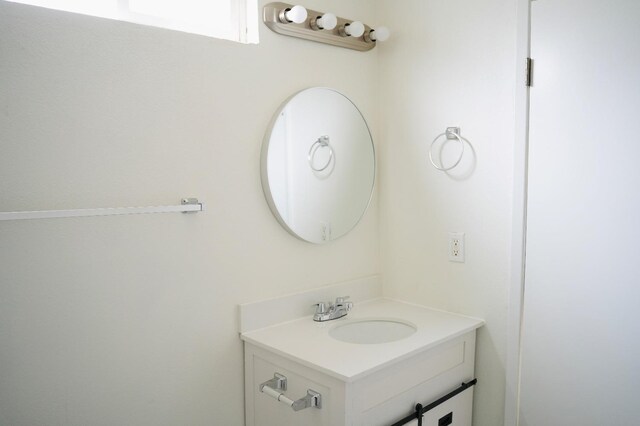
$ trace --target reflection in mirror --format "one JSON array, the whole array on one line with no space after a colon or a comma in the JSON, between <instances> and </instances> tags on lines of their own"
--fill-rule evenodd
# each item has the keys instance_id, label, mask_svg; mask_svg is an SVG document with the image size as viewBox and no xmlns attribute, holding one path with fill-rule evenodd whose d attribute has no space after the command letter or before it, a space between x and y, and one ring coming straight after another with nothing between
<instances>
[{"instance_id":1,"label":"reflection in mirror","mask_svg":"<svg viewBox=\"0 0 640 426\"><path fill-rule=\"evenodd\" d=\"M297 93L286 101L276 113L266 134L262 150L262 182L265 195L273 213L284 228L300 239L315 243L324 243L348 233L359 221L368 207L373 188L375 173L375 157L373 144L366 122L357 107L345 96L334 90L326 88L310 88Z\"/></svg>"}]
</instances>

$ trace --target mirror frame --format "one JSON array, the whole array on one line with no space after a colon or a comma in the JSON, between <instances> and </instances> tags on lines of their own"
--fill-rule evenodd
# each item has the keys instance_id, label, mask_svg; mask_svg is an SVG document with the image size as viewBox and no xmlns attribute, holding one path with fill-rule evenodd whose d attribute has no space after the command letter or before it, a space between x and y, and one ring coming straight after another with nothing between
<instances>
[{"instance_id":1,"label":"mirror frame","mask_svg":"<svg viewBox=\"0 0 640 426\"><path fill-rule=\"evenodd\" d=\"M300 90L285 99L274 113L263 139L261 150L261 182L264 194L270 209L272 213L283 228L288 232L299 240L314 244L322 245L343 237L352 231L360 222L368 210L372 200L375 187L377 170L377 160L375 146L369 125L361 111L349 97L337 90L332 88L319 86L315 86ZM331 91L343 97L351 103L362 119L367 130L371 146L373 157L373 177L367 203L361 214L349 229L339 236L330 240L321 242L311 241L302 237L293 230L284 220L280 214L275 203L269 184L268 173L268 155L271 136L274 127L281 113L293 98L304 92L316 89L323 89Z\"/></svg>"}]
</instances>

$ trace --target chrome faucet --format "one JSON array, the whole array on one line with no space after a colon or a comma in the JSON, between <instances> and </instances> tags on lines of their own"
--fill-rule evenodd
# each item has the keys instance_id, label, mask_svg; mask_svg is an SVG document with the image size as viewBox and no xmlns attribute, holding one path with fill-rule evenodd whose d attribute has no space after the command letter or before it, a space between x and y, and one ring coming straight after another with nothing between
<instances>
[{"instance_id":1,"label":"chrome faucet","mask_svg":"<svg viewBox=\"0 0 640 426\"><path fill-rule=\"evenodd\" d=\"M313 317L313 320L319 322L327 321L340 318L347 315L348 311L352 309L354 303L345 301L350 297L348 295L343 297L336 297L335 303L327 302L320 302L313 305L312 306L316 307L316 311Z\"/></svg>"}]
</instances>

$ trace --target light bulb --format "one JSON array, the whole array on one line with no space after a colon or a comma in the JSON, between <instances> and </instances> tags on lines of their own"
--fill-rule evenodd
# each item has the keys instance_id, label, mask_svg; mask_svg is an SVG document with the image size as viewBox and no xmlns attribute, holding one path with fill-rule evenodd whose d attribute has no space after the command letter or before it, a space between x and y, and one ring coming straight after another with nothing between
<instances>
[{"instance_id":1,"label":"light bulb","mask_svg":"<svg viewBox=\"0 0 640 426\"><path fill-rule=\"evenodd\" d=\"M344 28L344 32L347 36L356 37L356 38L360 37L364 34L365 28L363 23L359 21L354 21L349 24L346 24Z\"/></svg>"},{"instance_id":2,"label":"light bulb","mask_svg":"<svg viewBox=\"0 0 640 426\"><path fill-rule=\"evenodd\" d=\"M369 39L372 41L381 41L383 42L389 39L390 35L390 32L388 28L381 26L370 31L369 34Z\"/></svg>"},{"instance_id":3,"label":"light bulb","mask_svg":"<svg viewBox=\"0 0 640 426\"><path fill-rule=\"evenodd\" d=\"M303 6L297 5L289 9L285 9L281 14L281 21L285 23L290 23L292 22L298 24L305 22L307 18L307 10Z\"/></svg>"},{"instance_id":4,"label":"light bulb","mask_svg":"<svg viewBox=\"0 0 640 426\"><path fill-rule=\"evenodd\" d=\"M319 17L315 19L315 26L319 29L330 30L334 29L337 25L337 18L335 14L330 13L326 13Z\"/></svg>"}]
</instances>

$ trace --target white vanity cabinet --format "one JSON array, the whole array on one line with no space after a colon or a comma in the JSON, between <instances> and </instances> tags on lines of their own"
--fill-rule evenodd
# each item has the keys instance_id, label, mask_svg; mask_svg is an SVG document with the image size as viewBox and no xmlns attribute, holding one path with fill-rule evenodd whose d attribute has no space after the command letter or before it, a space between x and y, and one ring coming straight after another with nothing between
<instances>
[{"instance_id":1,"label":"white vanity cabinet","mask_svg":"<svg viewBox=\"0 0 640 426\"><path fill-rule=\"evenodd\" d=\"M246 426L388 426L413 412L417 403L425 405L449 393L474 378L475 339L476 329L484 323L480 320L383 299L356 306L350 319L316 323L307 318L243 334L245 349L245 399ZM328 331L341 321L353 321L359 318L372 318L373 314L402 319L416 325L418 331L408 338L393 342L378 344L359 344L340 342L330 337ZM455 426L470 426L473 386L430 412L422 421L425 426L448 424ZM276 373L287 378L286 397L295 400L306 395L309 389L321 394L321 408L311 407L296 411L274 397L260 391L260 385L273 378ZM451 413L453 423L439 422L441 418Z\"/></svg>"},{"instance_id":2,"label":"white vanity cabinet","mask_svg":"<svg viewBox=\"0 0 640 426\"><path fill-rule=\"evenodd\" d=\"M343 381L249 343L245 343L246 426L388 426L414 411L416 403L429 403L448 393L474 377L475 330L439 346L382 369L353 382ZM259 391L260 384L272 378L276 372L287 378L288 386L285 394L293 400L305 396L308 388L322 394L321 408L310 407L296 412L290 407ZM471 426L471 408L473 387L465 391L465 400L452 409L457 426Z\"/></svg>"}]
</instances>

